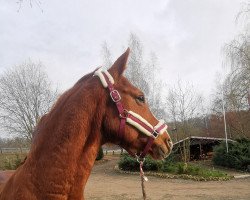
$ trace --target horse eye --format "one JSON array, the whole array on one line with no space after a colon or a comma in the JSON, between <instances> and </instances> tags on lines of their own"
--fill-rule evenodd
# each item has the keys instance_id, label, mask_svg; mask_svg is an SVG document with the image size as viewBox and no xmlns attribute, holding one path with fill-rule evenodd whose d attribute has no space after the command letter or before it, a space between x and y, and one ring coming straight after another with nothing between
<instances>
[{"instance_id":1,"label":"horse eye","mask_svg":"<svg viewBox=\"0 0 250 200\"><path fill-rule=\"evenodd\" d=\"M141 96L138 96L137 99L139 102L144 103L145 103L145 98L142 94Z\"/></svg>"}]
</instances>

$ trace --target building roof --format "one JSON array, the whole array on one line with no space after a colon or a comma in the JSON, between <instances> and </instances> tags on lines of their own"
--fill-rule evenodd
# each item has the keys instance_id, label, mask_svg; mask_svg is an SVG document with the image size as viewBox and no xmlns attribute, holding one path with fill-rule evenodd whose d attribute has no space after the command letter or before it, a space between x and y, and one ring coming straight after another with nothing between
<instances>
[{"instance_id":1,"label":"building roof","mask_svg":"<svg viewBox=\"0 0 250 200\"><path fill-rule=\"evenodd\" d=\"M226 139L224 138L207 137L194 136L190 136L192 137L187 137L183 139L178 141L179 142L174 143L174 145L182 143L182 142L187 140L190 139L190 143L194 145L197 144L201 144L201 143L203 144L217 142L225 141ZM231 139L227 139L228 141L229 142L235 142L235 141Z\"/></svg>"}]
</instances>

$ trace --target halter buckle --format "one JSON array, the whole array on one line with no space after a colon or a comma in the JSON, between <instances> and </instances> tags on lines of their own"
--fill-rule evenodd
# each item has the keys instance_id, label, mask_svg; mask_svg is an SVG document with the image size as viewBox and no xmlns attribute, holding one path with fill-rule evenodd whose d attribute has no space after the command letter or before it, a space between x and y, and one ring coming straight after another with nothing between
<instances>
[{"instance_id":1,"label":"halter buckle","mask_svg":"<svg viewBox=\"0 0 250 200\"><path fill-rule=\"evenodd\" d=\"M116 103L120 101L121 99L121 97L118 91L116 90L112 90L110 93L111 99L114 100L112 101Z\"/></svg>"}]
</instances>

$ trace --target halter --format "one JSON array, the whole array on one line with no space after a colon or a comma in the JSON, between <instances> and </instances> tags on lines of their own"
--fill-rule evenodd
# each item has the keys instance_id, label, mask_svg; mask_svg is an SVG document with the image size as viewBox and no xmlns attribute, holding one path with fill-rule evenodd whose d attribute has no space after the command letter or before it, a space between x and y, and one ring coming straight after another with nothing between
<instances>
[{"instance_id":1,"label":"halter","mask_svg":"<svg viewBox=\"0 0 250 200\"><path fill-rule=\"evenodd\" d=\"M165 132L167 128L167 126L164 122L164 120L159 120L158 124L155 126L151 125L148 121L138 114L133 112L134 111L127 111L123 106L121 102L121 97L118 91L114 88L113 83L114 85L114 80L113 78L107 70L102 70L104 69L100 68L99 69L95 71L94 76L98 76L104 88L108 88L112 100L116 105L119 114L120 122L120 123L118 135L122 140L125 133L125 127L126 123L130 124L149 137L148 141L144 149L140 154L141 155L133 155L133 154L129 152L132 156L136 156L138 160L143 160L153 143L153 142L157 137Z\"/></svg>"}]
</instances>

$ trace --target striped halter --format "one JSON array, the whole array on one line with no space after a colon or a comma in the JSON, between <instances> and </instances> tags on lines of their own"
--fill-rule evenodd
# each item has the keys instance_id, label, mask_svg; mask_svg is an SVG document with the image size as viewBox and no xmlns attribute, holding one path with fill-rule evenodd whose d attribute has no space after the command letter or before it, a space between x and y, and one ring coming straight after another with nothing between
<instances>
[{"instance_id":1,"label":"striped halter","mask_svg":"<svg viewBox=\"0 0 250 200\"><path fill-rule=\"evenodd\" d=\"M148 121L138 114L131 111L125 110L121 102L121 97L118 91L114 88L113 83L114 85L114 80L113 78L107 70L102 70L104 69L100 68L99 69L95 71L94 76L98 76L104 88L108 88L112 100L116 105L119 114L120 122L119 131L118 135L122 140L125 133L125 127L126 123L130 124L131 125L149 137L148 141L144 149L140 154L141 155L133 155L133 154L129 152L132 156L135 156L139 158L139 159L143 159L145 157L153 143L153 142L157 137L165 132L167 128L167 126L164 121L165 120L159 120L158 124L154 126L149 123Z\"/></svg>"}]
</instances>

